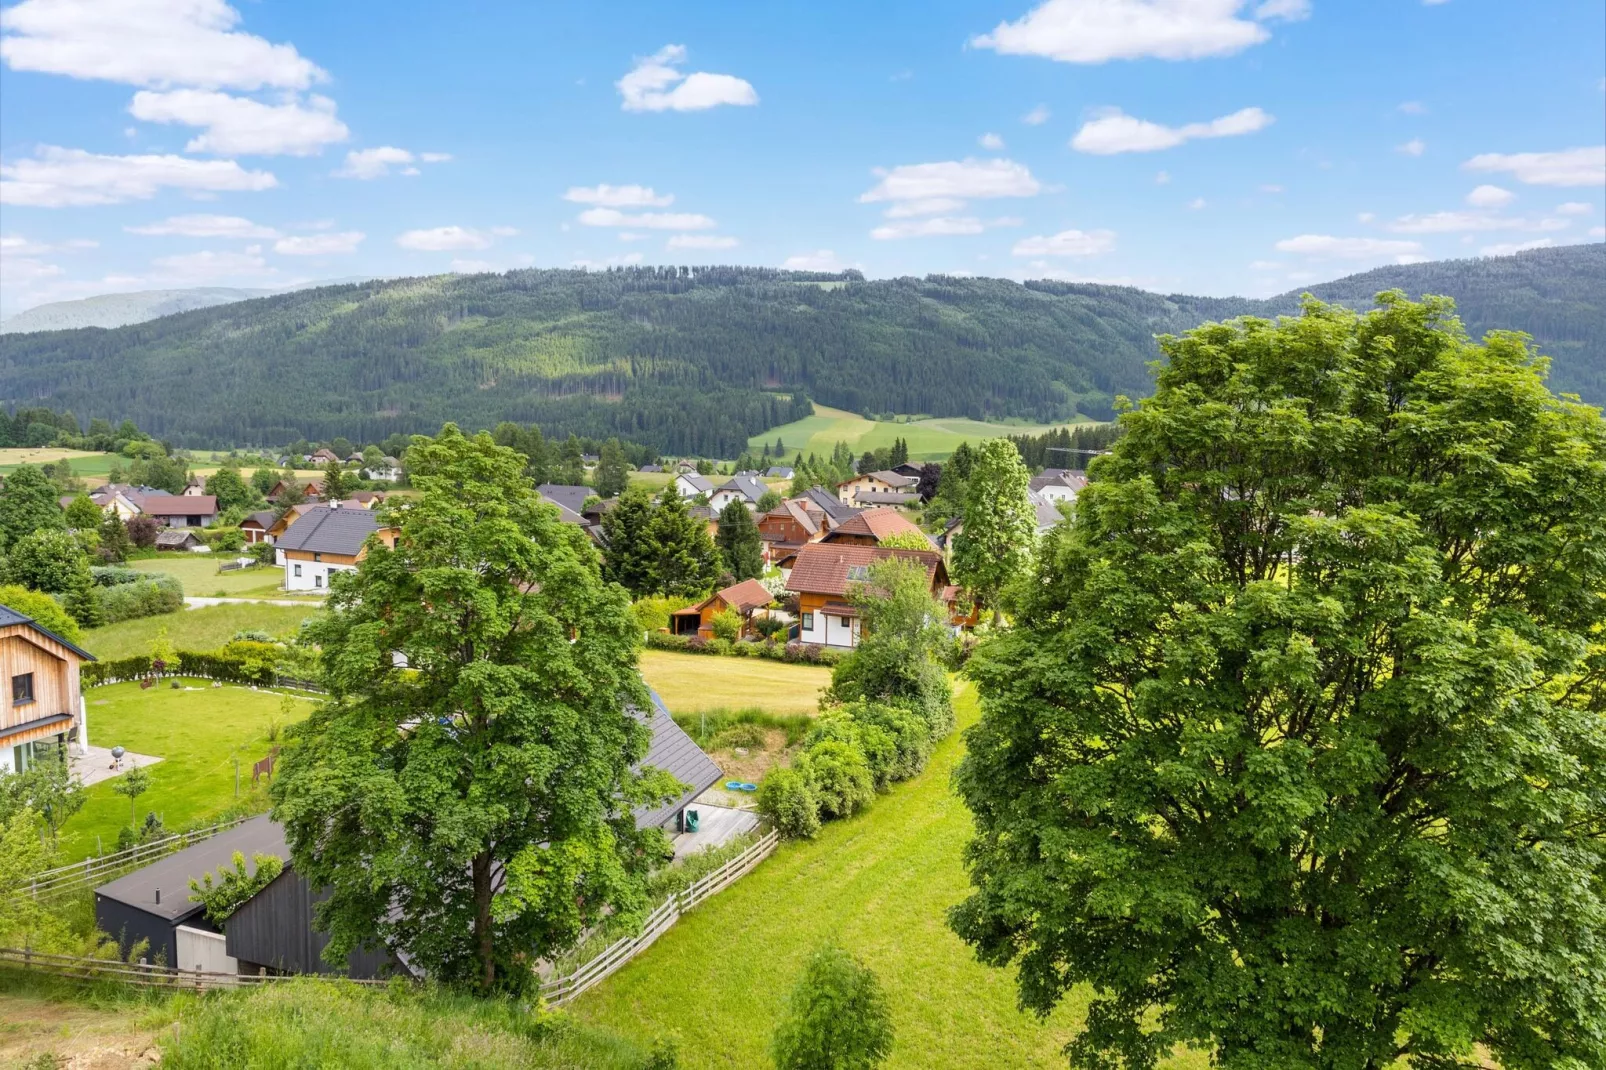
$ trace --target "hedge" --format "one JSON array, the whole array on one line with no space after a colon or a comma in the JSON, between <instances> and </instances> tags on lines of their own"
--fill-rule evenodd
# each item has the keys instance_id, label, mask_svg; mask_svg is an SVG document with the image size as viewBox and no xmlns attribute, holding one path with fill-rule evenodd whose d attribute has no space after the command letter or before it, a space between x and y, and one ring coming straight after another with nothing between
<instances>
[{"instance_id":1,"label":"hedge","mask_svg":"<svg viewBox=\"0 0 1606 1070\"><path fill-rule=\"evenodd\" d=\"M221 649L207 652L178 651L176 664L166 664L158 671L149 655L138 655L125 658L83 663L80 670L83 686L91 686L135 680L157 675L193 676L239 684L261 686L273 685L277 678L270 644L238 644L243 647L266 647L266 651Z\"/></svg>"},{"instance_id":2,"label":"hedge","mask_svg":"<svg viewBox=\"0 0 1606 1070\"><path fill-rule=\"evenodd\" d=\"M101 623L108 624L177 611L183 607L183 589L179 580L171 575L120 570L133 572L140 577L139 581L119 583L113 586L96 585L92 590L99 608Z\"/></svg>"},{"instance_id":3,"label":"hedge","mask_svg":"<svg viewBox=\"0 0 1606 1070\"><path fill-rule=\"evenodd\" d=\"M794 641L785 643L743 641L734 643L719 639L708 639L698 636L676 635L665 632L647 632L645 645L652 649L708 655L763 658L790 663L834 666L847 657L850 650Z\"/></svg>"}]
</instances>

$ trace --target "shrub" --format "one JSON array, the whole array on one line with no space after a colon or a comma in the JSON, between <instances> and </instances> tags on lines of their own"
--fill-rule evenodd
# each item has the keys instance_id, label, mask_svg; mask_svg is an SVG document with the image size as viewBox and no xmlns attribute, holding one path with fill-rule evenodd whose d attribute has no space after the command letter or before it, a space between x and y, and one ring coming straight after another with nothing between
<instances>
[{"instance_id":1,"label":"shrub","mask_svg":"<svg viewBox=\"0 0 1606 1070\"><path fill-rule=\"evenodd\" d=\"M46 594L12 584L0 586L0 603L32 619L42 627L75 644L82 642L82 635L78 624L55 599Z\"/></svg>"},{"instance_id":2,"label":"shrub","mask_svg":"<svg viewBox=\"0 0 1606 1070\"><path fill-rule=\"evenodd\" d=\"M204 529L201 535L206 544L216 551L238 551L244 544L244 534L236 527Z\"/></svg>"},{"instance_id":3,"label":"shrub","mask_svg":"<svg viewBox=\"0 0 1606 1070\"><path fill-rule=\"evenodd\" d=\"M787 632L790 626L789 622L781 618L773 616L759 616L755 615L751 622L753 629L761 636L768 639Z\"/></svg>"},{"instance_id":4,"label":"shrub","mask_svg":"<svg viewBox=\"0 0 1606 1070\"><path fill-rule=\"evenodd\" d=\"M842 715L851 719L864 731L884 732L891 744L891 752L885 760L886 781L895 782L909 779L923 770L930 756L933 744L931 732L926 720L916 711L898 704L876 703L861 700L841 707Z\"/></svg>"},{"instance_id":5,"label":"shrub","mask_svg":"<svg viewBox=\"0 0 1606 1070\"><path fill-rule=\"evenodd\" d=\"M706 641L703 648L704 652L710 654L728 656L734 654L734 645L731 641L720 638L714 638Z\"/></svg>"},{"instance_id":6,"label":"shrub","mask_svg":"<svg viewBox=\"0 0 1606 1070\"><path fill-rule=\"evenodd\" d=\"M110 565L106 566L94 566L90 569L93 581L97 586L108 587L137 582L153 574L152 573L120 566Z\"/></svg>"},{"instance_id":7,"label":"shrub","mask_svg":"<svg viewBox=\"0 0 1606 1070\"><path fill-rule=\"evenodd\" d=\"M159 573L137 573L141 578L136 582L94 587L94 594L103 623L107 624L177 611L183 607L183 588L175 577Z\"/></svg>"},{"instance_id":8,"label":"shrub","mask_svg":"<svg viewBox=\"0 0 1606 1070\"><path fill-rule=\"evenodd\" d=\"M772 1037L771 1054L777 1070L871 1070L885 1061L893 1046L893 1030L888 1002L873 973L842 948L828 943L815 951L790 996L787 1011Z\"/></svg>"},{"instance_id":9,"label":"shrub","mask_svg":"<svg viewBox=\"0 0 1606 1070\"><path fill-rule=\"evenodd\" d=\"M153 547L161 526L155 518L144 515L137 515L125 521L125 527L130 541L137 549L148 549Z\"/></svg>"},{"instance_id":10,"label":"shrub","mask_svg":"<svg viewBox=\"0 0 1606 1070\"><path fill-rule=\"evenodd\" d=\"M743 621L740 615L733 610L727 608L713 616L710 621L710 627L717 639L733 644L739 639L742 631Z\"/></svg>"},{"instance_id":11,"label":"shrub","mask_svg":"<svg viewBox=\"0 0 1606 1070\"><path fill-rule=\"evenodd\" d=\"M637 600L632 606L632 613L638 626L646 632L656 633L668 626L670 613L692 604L692 600L682 597L660 596L651 596Z\"/></svg>"},{"instance_id":12,"label":"shrub","mask_svg":"<svg viewBox=\"0 0 1606 1070\"><path fill-rule=\"evenodd\" d=\"M710 742L714 749L733 749L739 747L751 749L762 747L766 741L766 732L763 727L752 723L738 723L730 726L717 733Z\"/></svg>"},{"instance_id":13,"label":"shrub","mask_svg":"<svg viewBox=\"0 0 1606 1070\"><path fill-rule=\"evenodd\" d=\"M821 816L831 818L842 818L850 816L871 802L875 795L874 778L863 751L855 744L827 738L806 749L799 765L818 798Z\"/></svg>"},{"instance_id":14,"label":"shrub","mask_svg":"<svg viewBox=\"0 0 1606 1070\"><path fill-rule=\"evenodd\" d=\"M808 746L812 748L825 741L834 741L856 748L863 756L870 771L874 790L885 791L895 779L903 779L896 775L899 765L897 743L892 733L880 725L872 723L861 723L845 712L837 710L817 720L808 738Z\"/></svg>"},{"instance_id":15,"label":"shrub","mask_svg":"<svg viewBox=\"0 0 1606 1070\"><path fill-rule=\"evenodd\" d=\"M222 928L227 919L242 905L272 882L282 871L284 860L272 854L254 853L252 859L254 870L248 869L243 852L233 851L230 865L218 865L216 882L211 873L204 874L200 881L189 879L190 901L202 904L207 920Z\"/></svg>"},{"instance_id":16,"label":"shrub","mask_svg":"<svg viewBox=\"0 0 1606 1070\"><path fill-rule=\"evenodd\" d=\"M777 768L770 771L761 783L757 797L758 808L784 838L812 838L820 828L820 802L807 776L795 769Z\"/></svg>"},{"instance_id":17,"label":"shrub","mask_svg":"<svg viewBox=\"0 0 1606 1070\"><path fill-rule=\"evenodd\" d=\"M755 707L737 710L714 710L673 715L676 723L702 747L709 748L728 731L738 726L752 726L762 732L778 729L785 733L787 746L800 745L816 719L807 714L779 714Z\"/></svg>"},{"instance_id":18,"label":"shrub","mask_svg":"<svg viewBox=\"0 0 1606 1070\"><path fill-rule=\"evenodd\" d=\"M250 544L246 551L258 564L271 565L276 563L276 551L274 546L266 542L259 542Z\"/></svg>"}]
</instances>

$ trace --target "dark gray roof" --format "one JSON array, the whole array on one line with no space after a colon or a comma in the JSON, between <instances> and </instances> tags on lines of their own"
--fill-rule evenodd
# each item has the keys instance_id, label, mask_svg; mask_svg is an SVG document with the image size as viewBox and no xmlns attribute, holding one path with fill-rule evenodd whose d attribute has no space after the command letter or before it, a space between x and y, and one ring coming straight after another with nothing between
<instances>
[{"instance_id":1,"label":"dark gray roof","mask_svg":"<svg viewBox=\"0 0 1606 1070\"><path fill-rule=\"evenodd\" d=\"M755 503L770 489L753 475L747 474L735 475L717 489L721 491L732 490L744 496L750 502Z\"/></svg>"},{"instance_id":2,"label":"dark gray roof","mask_svg":"<svg viewBox=\"0 0 1606 1070\"><path fill-rule=\"evenodd\" d=\"M771 466L766 471L765 476L768 478L785 479L789 479L793 478L795 471L791 466Z\"/></svg>"},{"instance_id":3,"label":"dark gray roof","mask_svg":"<svg viewBox=\"0 0 1606 1070\"><path fill-rule=\"evenodd\" d=\"M1060 522L1064 517L1056 503L1049 501L1035 501L1034 505L1038 530L1042 531L1052 527Z\"/></svg>"},{"instance_id":4,"label":"dark gray roof","mask_svg":"<svg viewBox=\"0 0 1606 1070\"><path fill-rule=\"evenodd\" d=\"M382 526L373 510L348 505L335 508L324 506L307 511L292 523L276 544L280 549L355 555L361 550L368 537Z\"/></svg>"},{"instance_id":5,"label":"dark gray roof","mask_svg":"<svg viewBox=\"0 0 1606 1070\"><path fill-rule=\"evenodd\" d=\"M201 905L190 901L189 881L214 872L218 866L230 864L234 852L239 850L245 857L248 870L254 873L253 855L257 853L273 855L288 861L290 856L282 826L273 822L264 814L168 856L96 889L96 894L160 917L175 921L200 911ZM156 902L156 891L161 891L161 902Z\"/></svg>"},{"instance_id":6,"label":"dark gray roof","mask_svg":"<svg viewBox=\"0 0 1606 1070\"><path fill-rule=\"evenodd\" d=\"M8 627L21 624L29 626L40 633L73 651L80 656L90 661L97 660L90 653L52 631L41 626L31 618L7 606L0 605L0 627Z\"/></svg>"},{"instance_id":7,"label":"dark gray roof","mask_svg":"<svg viewBox=\"0 0 1606 1070\"><path fill-rule=\"evenodd\" d=\"M586 499L594 495L595 491L591 488L583 486L562 485L546 483L537 487L538 493L548 500L576 514L581 513Z\"/></svg>"},{"instance_id":8,"label":"dark gray roof","mask_svg":"<svg viewBox=\"0 0 1606 1070\"><path fill-rule=\"evenodd\" d=\"M820 486L816 485L808 489L803 495L820 507L826 514L836 521L848 519L858 511L855 507L841 501L836 495Z\"/></svg>"},{"instance_id":9,"label":"dark gray roof","mask_svg":"<svg viewBox=\"0 0 1606 1070\"><path fill-rule=\"evenodd\" d=\"M159 531L155 539L155 546L183 546L191 544L199 544L203 541L192 529L182 528L170 528Z\"/></svg>"},{"instance_id":10,"label":"dark gray roof","mask_svg":"<svg viewBox=\"0 0 1606 1070\"><path fill-rule=\"evenodd\" d=\"M653 706L652 716L648 723L653 735L649 751L641 764L663 769L691 787L680 797L654 809L637 809L635 817L639 828L660 826L678 811L720 780L724 773L675 722L657 693L649 689Z\"/></svg>"},{"instance_id":11,"label":"dark gray roof","mask_svg":"<svg viewBox=\"0 0 1606 1070\"><path fill-rule=\"evenodd\" d=\"M682 473L676 478L685 480L701 494L711 494L715 489L712 481L706 477L693 473Z\"/></svg>"},{"instance_id":12,"label":"dark gray roof","mask_svg":"<svg viewBox=\"0 0 1606 1070\"><path fill-rule=\"evenodd\" d=\"M257 522L263 529L272 528L276 518L276 513L272 510L264 510L250 513L245 519Z\"/></svg>"}]
</instances>

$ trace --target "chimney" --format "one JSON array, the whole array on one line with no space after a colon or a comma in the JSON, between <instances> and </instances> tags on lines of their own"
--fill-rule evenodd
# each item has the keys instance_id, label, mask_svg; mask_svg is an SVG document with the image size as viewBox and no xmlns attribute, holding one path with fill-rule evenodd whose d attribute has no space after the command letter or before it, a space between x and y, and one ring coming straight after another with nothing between
<instances>
[{"instance_id":1,"label":"chimney","mask_svg":"<svg viewBox=\"0 0 1606 1070\"><path fill-rule=\"evenodd\" d=\"M160 905L161 901L161 891L159 887L155 889L155 901L156 905Z\"/></svg>"}]
</instances>

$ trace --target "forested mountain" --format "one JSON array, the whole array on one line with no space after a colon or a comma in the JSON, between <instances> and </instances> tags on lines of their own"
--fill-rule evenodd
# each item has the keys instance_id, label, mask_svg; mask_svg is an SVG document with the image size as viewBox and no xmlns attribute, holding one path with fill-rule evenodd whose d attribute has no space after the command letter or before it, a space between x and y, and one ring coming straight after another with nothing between
<instances>
[{"instance_id":1,"label":"forested mountain","mask_svg":"<svg viewBox=\"0 0 1606 1070\"><path fill-rule=\"evenodd\" d=\"M549 435L622 436L669 452L735 456L749 436L806 413L807 398L850 410L1055 420L1081 415L1107 419L1114 394L1146 394L1155 335L1230 316L1294 311L1297 294L1264 301L1157 295L1132 288L937 276L880 280L733 267L534 271L363 281L193 311L119 329L46 332L0 337L0 402L69 409L81 417L130 418L160 437L185 446L279 444L299 438L377 441L394 432L431 431L449 419L474 428L508 420L539 423ZM1388 286L1455 296L1474 331L1495 325L1531 331L1557 357L1556 386L1606 401L1606 248L1596 244L1489 259L1386 269L1314 288L1328 298L1360 302Z\"/></svg>"}]
</instances>

